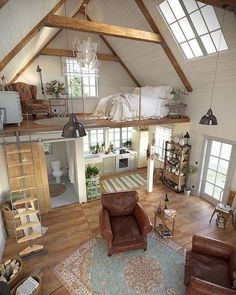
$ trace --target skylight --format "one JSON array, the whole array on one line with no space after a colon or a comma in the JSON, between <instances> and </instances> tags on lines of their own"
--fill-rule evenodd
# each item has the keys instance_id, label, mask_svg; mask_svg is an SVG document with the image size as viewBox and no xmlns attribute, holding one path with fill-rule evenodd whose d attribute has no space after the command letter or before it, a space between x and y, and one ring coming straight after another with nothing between
<instances>
[{"instance_id":1,"label":"skylight","mask_svg":"<svg viewBox=\"0 0 236 295\"><path fill-rule=\"evenodd\" d=\"M192 0L165 0L159 5L159 9L181 49L186 59L191 59L225 50L229 49L228 48L226 41L213 7L198 1Z\"/></svg>"}]
</instances>

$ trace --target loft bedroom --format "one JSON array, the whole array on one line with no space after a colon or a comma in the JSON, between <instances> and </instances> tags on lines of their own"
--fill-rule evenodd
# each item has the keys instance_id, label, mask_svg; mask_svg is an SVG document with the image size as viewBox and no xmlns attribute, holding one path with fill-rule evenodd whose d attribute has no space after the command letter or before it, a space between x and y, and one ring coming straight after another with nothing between
<instances>
[{"instance_id":1,"label":"loft bedroom","mask_svg":"<svg viewBox=\"0 0 236 295\"><path fill-rule=\"evenodd\" d=\"M236 35L236 5L234 0L49 0L0 0L0 163L0 262L6 264L0 266L0 294L3 286L12 290L20 280L24 269L24 280L32 280L42 294L172 294L193 295L193 290L199 295L206 295L210 286L214 295L235 294L234 266L236 215L236 140L234 128L235 123ZM227 253L227 259L217 258L218 248ZM212 257L206 250L205 244L211 245ZM11 263L11 275L6 276L5 268L9 268ZM210 259L210 267L206 270L205 259ZM200 252L193 250L196 244L201 248Z\"/></svg>"}]
</instances>

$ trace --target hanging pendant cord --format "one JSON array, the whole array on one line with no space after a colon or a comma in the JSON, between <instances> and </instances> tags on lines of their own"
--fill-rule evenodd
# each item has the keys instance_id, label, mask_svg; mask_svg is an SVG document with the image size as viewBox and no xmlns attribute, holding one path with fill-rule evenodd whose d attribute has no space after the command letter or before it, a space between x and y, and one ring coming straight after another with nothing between
<instances>
[{"instance_id":1,"label":"hanging pendant cord","mask_svg":"<svg viewBox=\"0 0 236 295\"><path fill-rule=\"evenodd\" d=\"M220 52L221 43L223 34L224 20L225 18L226 6L224 6L224 11L222 21L222 25L219 41L218 51L216 60L215 71L214 75L212 91L210 103L210 108L212 107L212 103L213 99L215 86L216 82L216 78L218 65Z\"/></svg>"}]
</instances>

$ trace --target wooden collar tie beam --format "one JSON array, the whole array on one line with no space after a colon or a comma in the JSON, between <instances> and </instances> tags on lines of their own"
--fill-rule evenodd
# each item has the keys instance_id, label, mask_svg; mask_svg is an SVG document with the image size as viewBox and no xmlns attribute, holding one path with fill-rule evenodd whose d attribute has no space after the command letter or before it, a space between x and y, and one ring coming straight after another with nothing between
<instances>
[{"instance_id":1,"label":"wooden collar tie beam","mask_svg":"<svg viewBox=\"0 0 236 295\"><path fill-rule=\"evenodd\" d=\"M134 29L129 28L125 27L110 25L102 23L88 21L84 20L80 20L75 18L61 16L55 15L50 15L45 22L45 26L63 29L68 29L72 30L90 32L95 33L112 36L116 37L125 38L154 43L160 44L164 41L160 34L155 33L151 32Z\"/></svg>"}]
</instances>

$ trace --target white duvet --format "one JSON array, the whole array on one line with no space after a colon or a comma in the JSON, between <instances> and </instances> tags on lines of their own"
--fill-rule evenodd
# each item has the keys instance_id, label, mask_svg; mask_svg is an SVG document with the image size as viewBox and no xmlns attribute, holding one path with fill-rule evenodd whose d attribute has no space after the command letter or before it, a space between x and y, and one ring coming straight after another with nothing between
<instances>
[{"instance_id":1,"label":"white duvet","mask_svg":"<svg viewBox=\"0 0 236 295\"><path fill-rule=\"evenodd\" d=\"M113 121L123 121L134 120L139 119L139 100L140 98L138 94L124 93L120 93L112 95L103 98L99 101L95 111L93 115L99 117L111 119ZM165 104L168 102L165 100L157 97L142 95L141 98L141 116L140 114L141 119L158 119L167 116L168 110Z\"/></svg>"}]
</instances>

